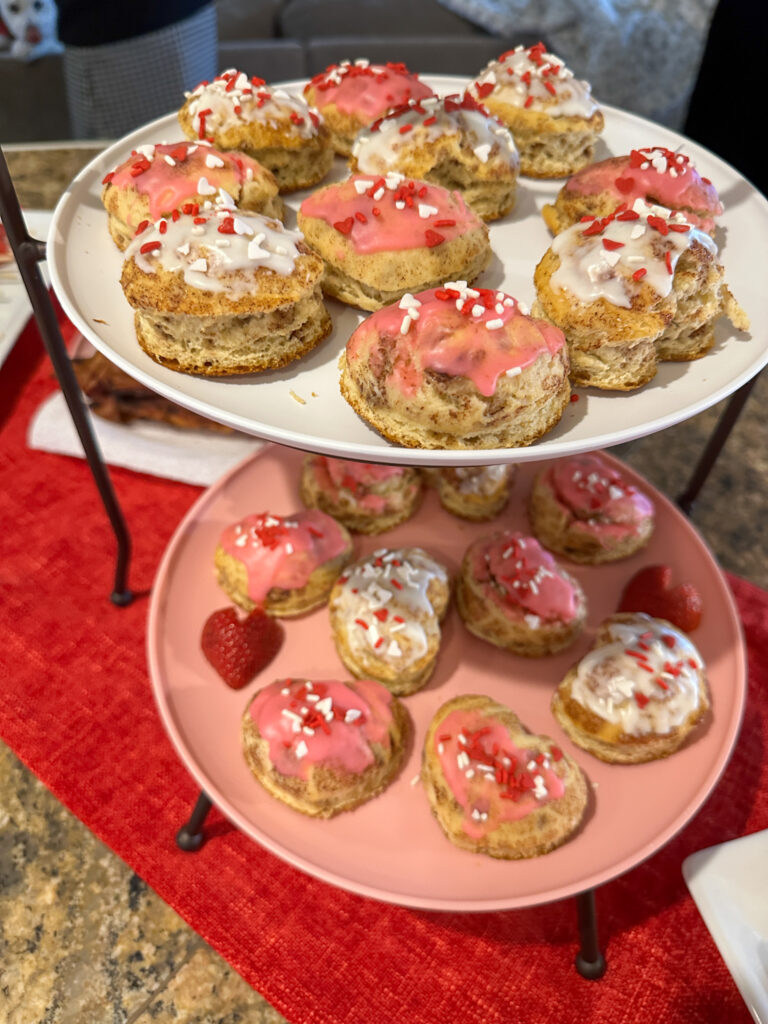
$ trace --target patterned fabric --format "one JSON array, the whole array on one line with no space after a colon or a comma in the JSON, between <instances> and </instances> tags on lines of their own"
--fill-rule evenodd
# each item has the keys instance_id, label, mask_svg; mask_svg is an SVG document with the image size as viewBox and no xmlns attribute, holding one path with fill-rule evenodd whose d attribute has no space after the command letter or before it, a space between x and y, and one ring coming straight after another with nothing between
<instances>
[{"instance_id":1,"label":"patterned fabric","mask_svg":"<svg viewBox=\"0 0 768 1024\"><path fill-rule=\"evenodd\" d=\"M64 54L64 74L74 137L107 139L121 136L154 119L180 108L183 102L185 90L191 90L203 79L212 79L217 73L217 33L215 7L211 4L189 18L163 29L118 42L86 47L66 47Z\"/></svg>"},{"instance_id":2,"label":"patterned fabric","mask_svg":"<svg viewBox=\"0 0 768 1024\"><path fill-rule=\"evenodd\" d=\"M727 770L702 810L682 832L646 862L598 890L596 900L608 971L600 982L583 981L572 965L578 944L574 900L509 913L465 914L414 911L357 897L296 871L245 836L214 810L206 825L207 842L196 855L179 852L173 838L187 817L199 792L161 726L147 673L145 645L147 598L161 555L182 516L201 492L197 488L117 469L111 474L135 543L130 579L137 598L127 609L110 605L114 542L85 462L25 448L25 435L32 413L55 386L34 325L28 326L0 372L0 524L0 735L51 791L117 853L293 1024L519 1024L663 1022L667 1024L749 1024L750 1016L683 882L680 863L692 851L768 827L768 593L730 576L743 624L749 656L749 694L741 733ZM188 643L195 643L199 624L191 622Z\"/></svg>"},{"instance_id":3,"label":"patterned fabric","mask_svg":"<svg viewBox=\"0 0 768 1024\"><path fill-rule=\"evenodd\" d=\"M716 0L590 0L471 0L439 0L443 5L502 38L513 38L522 31L539 30L553 52L564 60L577 77L588 80L598 101L628 110L675 129L682 125L704 48L708 26Z\"/></svg>"}]
</instances>

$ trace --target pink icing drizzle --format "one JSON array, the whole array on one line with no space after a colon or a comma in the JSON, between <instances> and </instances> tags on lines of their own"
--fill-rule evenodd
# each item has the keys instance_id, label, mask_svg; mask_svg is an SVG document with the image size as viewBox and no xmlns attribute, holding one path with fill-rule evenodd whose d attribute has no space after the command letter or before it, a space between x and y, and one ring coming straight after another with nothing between
<instances>
[{"instance_id":1,"label":"pink icing drizzle","mask_svg":"<svg viewBox=\"0 0 768 1024\"><path fill-rule=\"evenodd\" d=\"M566 342L559 328L522 314L515 299L500 292L467 288L463 281L416 294L419 318L414 320L404 313L407 299L376 312L359 326L347 343L346 355L351 367L359 360L369 361L375 375L382 376L377 370L379 339L393 343L392 366L386 383L412 397L421 386L425 371L430 370L453 376L464 376L473 382L481 394L488 396L494 394L500 376L510 371L517 372L533 364L541 355L558 353Z\"/></svg>"},{"instance_id":2,"label":"pink icing drizzle","mask_svg":"<svg viewBox=\"0 0 768 1024\"><path fill-rule=\"evenodd\" d=\"M310 89L314 89L314 103L319 110L332 103L343 113L357 116L362 123L368 123L395 106L434 95L432 89L420 80L402 64L388 63L384 65L354 64L343 62L338 65L332 65L324 72L315 76L304 90L306 95Z\"/></svg>"},{"instance_id":3,"label":"pink icing drizzle","mask_svg":"<svg viewBox=\"0 0 768 1024\"><path fill-rule=\"evenodd\" d=\"M715 225L712 217L703 218L689 211L707 211L716 216L724 212L715 187L701 177L687 156L673 152L663 147L651 147L633 151L627 156L607 159L591 165L576 173L566 184L565 191L586 195L607 192L616 198L617 203L626 202L631 206L634 199L643 198L674 210L683 209L690 222L706 231L711 231Z\"/></svg>"},{"instance_id":4,"label":"pink icing drizzle","mask_svg":"<svg viewBox=\"0 0 768 1024\"><path fill-rule=\"evenodd\" d=\"M557 501L573 516L568 527L594 536L617 539L637 534L639 528L654 512L653 504L647 496L625 480L620 472L595 455L586 454L557 462L546 471L543 479L551 488Z\"/></svg>"},{"instance_id":5,"label":"pink icing drizzle","mask_svg":"<svg viewBox=\"0 0 768 1024\"><path fill-rule=\"evenodd\" d=\"M398 175L379 176L357 174L343 181L318 190L302 202L301 211L304 216L319 218L343 232L357 252L364 253L412 249L435 243L434 234L439 233L440 241L451 240L480 226L482 222L467 206L458 192L450 192L438 186L402 178ZM362 192L357 191L366 183L370 186Z\"/></svg>"},{"instance_id":6,"label":"pink icing drizzle","mask_svg":"<svg viewBox=\"0 0 768 1024\"><path fill-rule=\"evenodd\" d=\"M155 145L151 158L135 152L117 168L110 180L113 186L119 188L132 188L149 199L151 220L156 220L176 209L197 196L199 179L203 176L214 190L222 189L232 192L244 182L249 168L254 179L262 177L264 172L259 164L246 155L219 151L207 145L185 142ZM222 167L209 167L205 160L211 157L224 162ZM148 163L147 169L135 175L131 174L131 168ZM128 226L135 229L141 219L135 215ZM165 155L174 160L173 166L165 160Z\"/></svg>"},{"instance_id":7,"label":"pink icing drizzle","mask_svg":"<svg viewBox=\"0 0 768 1024\"><path fill-rule=\"evenodd\" d=\"M573 583L566 578L550 553L543 549L536 539L516 532L506 531L477 542L469 548L470 570L474 579L481 583L488 598L513 618L519 618L526 614L532 614L543 620L569 622L575 618L579 611L578 595Z\"/></svg>"},{"instance_id":8,"label":"pink icing drizzle","mask_svg":"<svg viewBox=\"0 0 768 1024\"><path fill-rule=\"evenodd\" d=\"M402 467L379 464L356 462L322 456L314 456L311 464L317 485L329 495L334 502L338 501L341 489L353 495L359 506L375 514L383 511L387 503L386 499L381 495L371 492L371 488L379 484L403 475L404 471Z\"/></svg>"},{"instance_id":9,"label":"pink icing drizzle","mask_svg":"<svg viewBox=\"0 0 768 1024\"><path fill-rule=\"evenodd\" d=\"M248 516L223 530L219 543L226 553L240 561L246 567L249 597L256 603L262 602L272 588L291 590L303 587L319 566L341 554L348 547L346 536L333 518L318 510L311 509L286 516L261 513Z\"/></svg>"},{"instance_id":10,"label":"pink icing drizzle","mask_svg":"<svg viewBox=\"0 0 768 1024\"><path fill-rule=\"evenodd\" d=\"M311 765L322 764L335 765L350 773L361 773L376 760L369 746L374 743L389 747L389 727L393 719L391 708L392 695L384 686L374 681L360 680L351 683L294 679L276 681L260 691L250 705L249 713L261 736L268 742L270 759L280 774L306 778Z\"/></svg>"},{"instance_id":11,"label":"pink icing drizzle","mask_svg":"<svg viewBox=\"0 0 768 1024\"><path fill-rule=\"evenodd\" d=\"M478 711L454 710L443 719L435 733L434 743L444 776L454 797L464 811L462 828L470 838L480 839L504 822L520 820L547 803L562 797L566 788L552 767L552 761L563 756L558 749L543 742L539 749L522 749L513 744L506 727L492 716ZM527 767L532 761L536 762L534 767Z\"/></svg>"}]
</instances>

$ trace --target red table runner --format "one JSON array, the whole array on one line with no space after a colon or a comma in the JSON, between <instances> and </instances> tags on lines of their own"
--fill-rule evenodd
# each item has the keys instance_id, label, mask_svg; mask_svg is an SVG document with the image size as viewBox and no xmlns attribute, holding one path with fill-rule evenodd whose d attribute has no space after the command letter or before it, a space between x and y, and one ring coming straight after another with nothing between
<instances>
[{"instance_id":1,"label":"red table runner","mask_svg":"<svg viewBox=\"0 0 768 1024\"><path fill-rule=\"evenodd\" d=\"M197 488L115 469L111 474L135 543L130 583L138 598L124 610L109 603L114 567L114 541L85 462L25 449L26 430L33 411L55 385L34 325L29 325L0 374L0 567L3 682L0 692L0 735L53 793L122 858L294 1024L356 1024L366 1022L498 1024L588 1021L592 1024L746 1022L751 1018L684 884L680 865L688 853L768 826L768 593L731 576L748 643L750 677L747 714L736 751L717 789L690 825L652 859L597 891L599 926L609 968L601 982L584 981L572 966L577 947L575 903L570 900L533 909L493 914L440 914L392 907L339 891L288 866L243 835L214 810L207 824L208 843L195 855L176 849L174 834L187 817L198 792L166 737L155 708L144 653L147 596L161 555L180 519L200 492Z\"/></svg>"}]
</instances>

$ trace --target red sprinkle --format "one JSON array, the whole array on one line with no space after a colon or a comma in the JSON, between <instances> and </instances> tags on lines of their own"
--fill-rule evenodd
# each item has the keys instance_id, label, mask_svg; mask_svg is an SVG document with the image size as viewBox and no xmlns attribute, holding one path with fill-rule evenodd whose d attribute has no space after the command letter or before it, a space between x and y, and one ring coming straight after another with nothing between
<instances>
[{"instance_id":1,"label":"red sprinkle","mask_svg":"<svg viewBox=\"0 0 768 1024\"><path fill-rule=\"evenodd\" d=\"M667 270L670 275L673 274L673 270L671 258L671 251L668 250L665 255L665 263Z\"/></svg>"},{"instance_id":2,"label":"red sprinkle","mask_svg":"<svg viewBox=\"0 0 768 1024\"><path fill-rule=\"evenodd\" d=\"M579 399L579 395L574 393L570 395L570 402L573 403L577 402Z\"/></svg>"},{"instance_id":3,"label":"red sprinkle","mask_svg":"<svg viewBox=\"0 0 768 1024\"><path fill-rule=\"evenodd\" d=\"M605 249L611 251L616 250L624 246L625 243L623 243L604 238L602 244Z\"/></svg>"},{"instance_id":4,"label":"red sprinkle","mask_svg":"<svg viewBox=\"0 0 768 1024\"><path fill-rule=\"evenodd\" d=\"M404 124L400 126L399 131L400 134L405 134L413 130L413 125L409 124Z\"/></svg>"},{"instance_id":5,"label":"red sprinkle","mask_svg":"<svg viewBox=\"0 0 768 1024\"><path fill-rule=\"evenodd\" d=\"M158 226L159 234L166 234L168 225L166 220L161 220Z\"/></svg>"},{"instance_id":6,"label":"red sprinkle","mask_svg":"<svg viewBox=\"0 0 768 1024\"><path fill-rule=\"evenodd\" d=\"M141 254L146 254L161 248L163 244L158 240L145 243L141 246L139 250Z\"/></svg>"},{"instance_id":7,"label":"red sprinkle","mask_svg":"<svg viewBox=\"0 0 768 1024\"><path fill-rule=\"evenodd\" d=\"M639 708L643 709L649 702L649 698L641 693L637 692L634 694L634 698Z\"/></svg>"},{"instance_id":8,"label":"red sprinkle","mask_svg":"<svg viewBox=\"0 0 768 1024\"><path fill-rule=\"evenodd\" d=\"M367 623L364 620L360 619L355 619L354 622L358 625L367 630L369 627Z\"/></svg>"},{"instance_id":9,"label":"red sprinkle","mask_svg":"<svg viewBox=\"0 0 768 1024\"><path fill-rule=\"evenodd\" d=\"M388 610L384 607L373 612L374 617L376 617L379 621L383 622L387 620L388 616Z\"/></svg>"},{"instance_id":10,"label":"red sprinkle","mask_svg":"<svg viewBox=\"0 0 768 1024\"><path fill-rule=\"evenodd\" d=\"M426 246L430 248L435 247L445 241L444 236L431 229L427 229L425 233Z\"/></svg>"},{"instance_id":11,"label":"red sprinkle","mask_svg":"<svg viewBox=\"0 0 768 1024\"><path fill-rule=\"evenodd\" d=\"M674 635L669 634L662 634L660 638L663 643L670 649L674 648L676 643Z\"/></svg>"},{"instance_id":12,"label":"red sprinkle","mask_svg":"<svg viewBox=\"0 0 768 1024\"><path fill-rule=\"evenodd\" d=\"M645 268L641 268L634 272L632 276L634 280L638 281L642 279L647 274L647 270Z\"/></svg>"},{"instance_id":13,"label":"red sprinkle","mask_svg":"<svg viewBox=\"0 0 768 1024\"><path fill-rule=\"evenodd\" d=\"M135 232L135 236L141 234L150 224L150 220L143 220L138 226Z\"/></svg>"},{"instance_id":14,"label":"red sprinkle","mask_svg":"<svg viewBox=\"0 0 768 1024\"><path fill-rule=\"evenodd\" d=\"M345 235L349 235L352 229L354 222L354 218L350 216L345 219L333 223L333 227L341 233Z\"/></svg>"},{"instance_id":15,"label":"red sprinkle","mask_svg":"<svg viewBox=\"0 0 768 1024\"><path fill-rule=\"evenodd\" d=\"M494 84L491 82L482 83L482 84L475 82L475 89L478 96L482 99L488 96L494 90Z\"/></svg>"},{"instance_id":16,"label":"red sprinkle","mask_svg":"<svg viewBox=\"0 0 768 1024\"><path fill-rule=\"evenodd\" d=\"M113 171L106 174L102 180L102 184L106 184L112 180L116 172Z\"/></svg>"}]
</instances>

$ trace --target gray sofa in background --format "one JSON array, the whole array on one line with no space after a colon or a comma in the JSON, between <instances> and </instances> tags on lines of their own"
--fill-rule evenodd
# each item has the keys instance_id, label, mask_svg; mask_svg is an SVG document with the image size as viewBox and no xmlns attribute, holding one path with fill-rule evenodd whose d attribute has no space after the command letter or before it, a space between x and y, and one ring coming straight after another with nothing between
<instances>
[{"instance_id":1,"label":"gray sofa in background","mask_svg":"<svg viewBox=\"0 0 768 1024\"><path fill-rule=\"evenodd\" d=\"M271 82L309 77L340 60L366 58L374 62L401 61L419 72L472 77L490 60L512 45L534 43L540 38L535 28L521 27L512 40L491 36L444 8L435 0L217 0L220 69L234 67ZM9 57L0 57L0 143L67 140L71 135L60 56L50 56L28 63Z\"/></svg>"}]
</instances>

